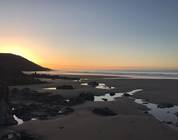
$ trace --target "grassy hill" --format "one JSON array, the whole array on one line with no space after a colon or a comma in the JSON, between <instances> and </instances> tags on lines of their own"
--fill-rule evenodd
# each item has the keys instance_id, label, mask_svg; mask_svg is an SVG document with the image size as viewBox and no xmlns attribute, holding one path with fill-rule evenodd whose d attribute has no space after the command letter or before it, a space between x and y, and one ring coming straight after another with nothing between
<instances>
[{"instance_id":1,"label":"grassy hill","mask_svg":"<svg viewBox=\"0 0 178 140\"><path fill-rule=\"evenodd\" d=\"M23 57L17 55L5 53L0 53L0 68L3 68L11 70L26 71L41 71L50 70L48 69L43 67L30 61Z\"/></svg>"},{"instance_id":2,"label":"grassy hill","mask_svg":"<svg viewBox=\"0 0 178 140\"><path fill-rule=\"evenodd\" d=\"M40 83L40 81L30 76L23 74L22 71L45 71L50 69L46 68L45 68L28 60L27 59L17 55L5 53L0 53L0 81L2 81L6 82L10 85L25 84L31 84Z\"/></svg>"}]
</instances>

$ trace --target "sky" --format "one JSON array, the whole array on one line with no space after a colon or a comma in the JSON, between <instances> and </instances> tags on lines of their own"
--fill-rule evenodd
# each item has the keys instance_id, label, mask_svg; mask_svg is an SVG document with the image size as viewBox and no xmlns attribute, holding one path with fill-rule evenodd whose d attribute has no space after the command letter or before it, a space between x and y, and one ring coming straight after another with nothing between
<instances>
[{"instance_id":1,"label":"sky","mask_svg":"<svg viewBox=\"0 0 178 140\"><path fill-rule=\"evenodd\" d=\"M176 0L0 0L0 52L13 53L23 56L37 63L50 68L57 69L178 69L178 1Z\"/></svg>"}]
</instances>

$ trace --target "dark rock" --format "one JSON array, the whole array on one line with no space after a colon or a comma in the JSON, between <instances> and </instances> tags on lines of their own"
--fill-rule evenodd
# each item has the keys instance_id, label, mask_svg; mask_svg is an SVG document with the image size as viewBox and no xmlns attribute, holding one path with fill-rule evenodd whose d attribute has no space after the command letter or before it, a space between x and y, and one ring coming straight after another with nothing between
<instances>
[{"instance_id":1,"label":"dark rock","mask_svg":"<svg viewBox=\"0 0 178 140\"><path fill-rule=\"evenodd\" d=\"M149 104L147 102L143 102L143 104Z\"/></svg>"},{"instance_id":2,"label":"dark rock","mask_svg":"<svg viewBox=\"0 0 178 140\"><path fill-rule=\"evenodd\" d=\"M177 112L175 114L178 118L178 112Z\"/></svg>"},{"instance_id":3,"label":"dark rock","mask_svg":"<svg viewBox=\"0 0 178 140\"><path fill-rule=\"evenodd\" d=\"M10 98L11 102L17 102L21 103L25 101L25 102L29 104L30 103L39 102L37 103L50 104L60 104L64 103L64 98L62 96L58 95L51 95L48 93L43 93L43 94L33 91L29 90L31 89L26 89L18 90L16 89L11 91L11 95Z\"/></svg>"},{"instance_id":4,"label":"dark rock","mask_svg":"<svg viewBox=\"0 0 178 140\"><path fill-rule=\"evenodd\" d=\"M62 109L59 111L59 114L63 115L67 115L74 112L74 109L69 107L66 107Z\"/></svg>"},{"instance_id":5,"label":"dark rock","mask_svg":"<svg viewBox=\"0 0 178 140\"><path fill-rule=\"evenodd\" d=\"M58 89L70 89L70 90L75 88L71 85L62 85L55 88Z\"/></svg>"},{"instance_id":6,"label":"dark rock","mask_svg":"<svg viewBox=\"0 0 178 140\"><path fill-rule=\"evenodd\" d=\"M144 111L145 114L148 114L148 111Z\"/></svg>"},{"instance_id":7,"label":"dark rock","mask_svg":"<svg viewBox=\"0 0 178 140\"><path fill-rule=\"evenodd\" d=\"M95 108L93 111L93 113L104 116L114 116L118 114L106 107L103 108Z\"/></svg>"},{"instance_id":8,"label":"dark rock","mask_svg":"<svg viewBox=\"0 0 178 140\"><path fill-rule=\"evenodd\" d=\"M65 100L61 95L51 95L48 93L43 93L43 94L36 92L32 91L29 89L25 89L19 90L15 89L11 91L11 104L12 104L14 108L13 112L17 117L23 119L21 120L28 121L32 119L32 118L36 118L44 120L51 118L51 117L59 115L58 111L60 110L61 106L66 105Z\"/></svg>"},{"instance_id":9,"label":"dark rock","mask_svg":"<svg viewBox=\"0 0 178 140\"><path fill-rule=\"evenodd\" d=\"M98 86L99 84L99 83L94 81L90 81L89 83L88 81L88 85L94 87Z\"/></svg>"},{"instance_id":10,"label":"dark rock","mask_svg":"<svg viewBox=\"0 0 178 140\"><path fill-rule=\"evenodd\" d=\"M51 118L55 116L62 115L66 115L73 112L74 111L73 109L68 107L68 106L77 104L82 103L86 100L93 100L95 96L86 94L84 95L80 95L76 98L71 102L71 100L68 102L65 101L67 100L60 95L52 95L49 93L41 93L35 92L27 88L25 89L19 90L21 89L14 89L11 91L11 95L10 102L14 109L13 110L13 114L14 114L19 118L25 121L28 121L32 119L32 118L36 118L42 120L46 120Z\"/></svg>"},{"instance_id":11,"label":"dark rock","mask_svg":"<svg viewBox=\"0 0 178 140\"><path fill-rule=\"evenodd\" d=\"M14 105L14 111L13 111L16 116L24 120L25 121L31 120L32 118L36 118L44 120L45 119L47 119L51 117L59 115L58 112L65 101L60 95L47 96L43 95L36 98L36 101L34 98L34 101L31 101L31 104L24 104L26 103L21 104L19 103ZM30 101L27 102L30 103ZM40 97L42 98L39 98Z\"/></svg>"},{"instance_id":12,"label":"dark rock","mask_svg":"<svg viewBox=\"0 0 178 140\"><path fill-rule=\"evenodd\" d=\"M174 124L170 121L169 121L167 122L165 123L167 124Z\"/></svg>"},{"instance_id":13,"label":"dark rock","mask_svg":"<svg viewBox=\"0 0 178 140\"><path fill-rule=\"evenodd\" d=\"M126 93L124 93L124 96L128 97L132 96L130 94Z\"/></svg>"},{"instance_id":14,"label":"dark rock","mask_svg":"<svg viewBox=\"0 0 178 140\"><path fill-rule=\"evenodd\" d=\"M69 104L71 105L75 105L84 103L86 101L94 101L94 94L90 93L81 93L80 95L75 98L71 98Z\"/></svg>"},{"instance_id":15,"label":"dark rock","mask_svg":"<svg viewBox=\"0 0 178 140\"><path fill-rule=\"evenodd\" d=\"M47 115L54 117L52 116L57 116L59 114L59 110L58 107L50 107L52 108L48 108L45 110L46 114L49 114Z\"/></svg>"},{"instance_id":16,"label":"dark rock","mask_svg":"<svg viewBox=\"0 0 178 140\"><path fill-rule=\"evenodd\" d=\"M110 96L114 96L115 94L115 92L110 92L110 94L109 92Z\"/></svg>"},{"instance_id":17,"label":"dark rock","mask_svg":"<svg viewBox=\"0 0 178 140\"><path fill-rule=\"evenodd\" d=\"M84 100L93 101L94 101L94 94L90 93L81 93L78 98L84 98Z\"/></svg>"},{"instance_id":18,"label":"dark rock","mask_svg":"<svg viewBox=\"0 0 178 140\"><path fill-rule=\"evenodd\" d=\"M31 120L32 116L33 118L32 113L35 111L33 110L37 110L40 106L39 106L32 104L27 105L25 104L17 104L19 105L15 105L14 108L13 113L19 118L20 118L25 121Z\"/></svg>"},{"instance_id":19,"label":"dark rock","mask_svg":"<svg viewBox=\"0 0 178 140\"><path fill-rule=\"evenodd\" d=\"M101 99L106 102L107 101L109 101L107 99L103 98Z\"/></svg>"},{"instance_id":20,"label":"dark rock","mask_svg":"<svg viewBox=\"0 0 178 140\"><path fill-rule=\"evenodd\" d=\"M160 103L162 104L158 104L157 107L160 108L169 108L174 107L174 105L170 103Z\"/></svg>"},{"instance_id":21,"label":"dark rock","mask_svg":"<svg viewBox=\"0 0 178 140\"><path fill-rule=\"evenodd\" d=\"M50 95L45 96L41 95L40 97L39 95L38 102L40 102L45 104L56 105L62 105L65 101L65 99L60 95L54 95L48 96Z\"/></svg>"},{"instance_id":22,"label":"dark rock","mask_svg":"<svg viewBox=\"0 0 178 140\"><path fill-rule=\"evenodd\" d=\"M17 124L17 123L13 117L13 115L11 109L9 105L9 98L8 100L9 92L8 87L5 83L1 82L0 83L0 126L4 126L9 125Z\"/></svg>"}]
</instances>

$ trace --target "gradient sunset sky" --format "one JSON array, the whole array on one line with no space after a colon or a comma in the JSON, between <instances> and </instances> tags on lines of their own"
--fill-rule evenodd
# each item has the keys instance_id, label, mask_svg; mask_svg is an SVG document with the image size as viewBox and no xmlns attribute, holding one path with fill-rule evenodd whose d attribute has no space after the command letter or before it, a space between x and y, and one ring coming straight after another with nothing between
<instances>
[{"instance_id":1,"label":"gradient sunset sky","mask_svg":"<svg viewBox=\"0 0 178 140\"><path fill-rule=\"evenodd\" d=\"M178 69L178 0L0 0L0 52L6 52L18 54L44 66L57 69Z\"/></svg>"}]
</instances>

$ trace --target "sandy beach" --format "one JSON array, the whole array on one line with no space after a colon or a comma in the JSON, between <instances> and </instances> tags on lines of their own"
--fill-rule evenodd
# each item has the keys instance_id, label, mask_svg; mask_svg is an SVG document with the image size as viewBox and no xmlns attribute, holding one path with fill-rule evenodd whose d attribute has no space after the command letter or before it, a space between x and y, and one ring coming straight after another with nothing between
<instances>
[{"instance_id":1,"label":"sandy beach","mask_svg":"<svg viewBox=\"0 0 178 140\"><path fill-rule=\"evenodd\" d=\"M69 80L48 80L49 83L37 85L21 86L15 86L20 89L29 88L36 91L43 92L48 88L66 84L75 87L73 90L63 90L65 89L57 90L47 90L53 95L60 95L66 98L77 97L80 93L85 92L93 93L95 96L99 96L104 95L108 93L128 93L138 89L143 89L130 96L122 96L117 98L112 101L108 101L104 100L99 102L95 101L87 101L82 104L72 106L74 112L68 115L64 115L56 116L50 119L46 120L33 120L24 122L23 124L10 127L10 129L27 132L42 139L47 140L59 140L57 139L66 140L72 139L87 140L101 140L113 140L117 139L128 140L159 140L157 139L166 140L177 140L178 134L177 124L172 127L170 122L165 122L161 121L154 116L148 112L148 108L141 104L134 102L135 99L142 99L151 103L157 104L167 103L175 105L178 105L178 80L165 80L143 79L111 79L103 77L85 77L85 79L79 81ZM108 108L117 113L117 115L111 116L105 116L93 113L93 108L104 108L103 107ZM108 89L102 89L85 85L88 81L95 81L99 83L103 83L110 88ZM15 87L11 87L12 90ZM178 116L177 121L178 123Z\"/></svg>"}]
</instances>

